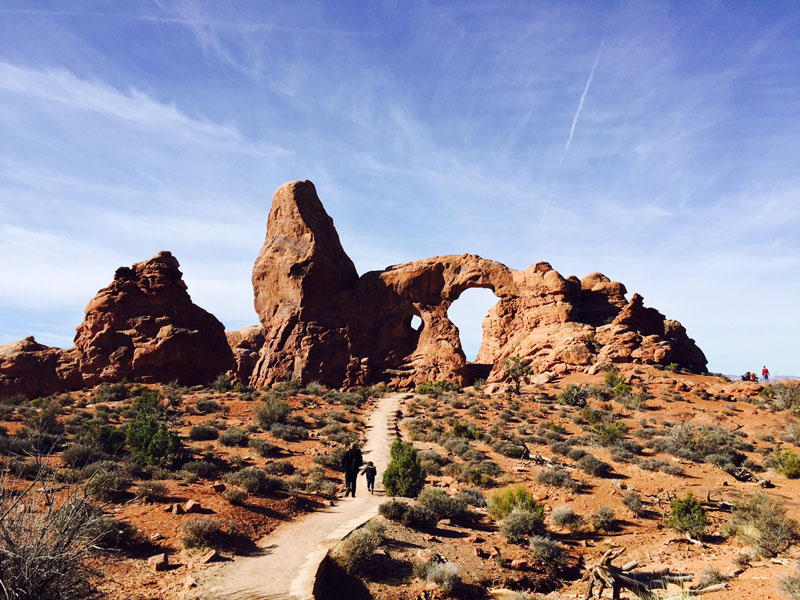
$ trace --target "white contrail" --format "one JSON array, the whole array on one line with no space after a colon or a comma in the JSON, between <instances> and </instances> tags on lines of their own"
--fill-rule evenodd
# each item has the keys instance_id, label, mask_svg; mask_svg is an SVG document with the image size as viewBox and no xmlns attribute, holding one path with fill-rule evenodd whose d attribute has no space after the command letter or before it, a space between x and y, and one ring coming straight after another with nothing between
<instances>
[{"instance_id":1,"label":"white contrail","mask_svg":"<svg viewBox=\"0 0 800 600\"><path fill-rule=\"evenodd\" d=\"M569 135L559 161L559 168L560 168L568 151L573 138L577 123L596 70L605 42L605 38L603 38L585 86L580 98L577 109L571 124Z\"/></svg>"},{"instance_id":2,"label":"white contrail","mask_svg":"<svg viewBox=\"0 0 800 600\"><path fill-rule=\"evenodd\" d=\"M551 182L547 196L547 200L540 224L544 223L548 215L552 192L553 187L570 147L583 106L595 73L605 42L605 36L602 40L583 91L581 95L577 109L572 121L569 134L563 150L560 156L555 174Z\"/></svg>"}]
</instances>

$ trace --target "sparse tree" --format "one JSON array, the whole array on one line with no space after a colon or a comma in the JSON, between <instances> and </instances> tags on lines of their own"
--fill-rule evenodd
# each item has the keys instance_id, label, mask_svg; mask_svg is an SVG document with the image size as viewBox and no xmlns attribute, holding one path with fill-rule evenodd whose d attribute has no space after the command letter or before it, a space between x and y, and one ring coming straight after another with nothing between
<instances>
[{"instance_id":1,"label":"sparse tree","mask_svg":"<svg viewBox=\"0 0 800 600\"><path fill-rule=\"evenodd\" d=\"M531 366L518 357L510 356L504 360L503 365L505 372L505 376L513 381L515 385L515 391L517 395L520 395L520 387L523 379L532 373Z\"/></svg>"}]
</instances>

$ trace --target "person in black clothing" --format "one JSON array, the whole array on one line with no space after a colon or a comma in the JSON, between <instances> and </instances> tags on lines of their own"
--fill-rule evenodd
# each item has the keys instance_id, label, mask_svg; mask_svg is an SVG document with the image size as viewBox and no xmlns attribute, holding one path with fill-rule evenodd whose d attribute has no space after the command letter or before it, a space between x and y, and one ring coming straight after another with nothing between
<instances>
[{"instance_id":1,"label":"person in black clothing","mask_svg":"<svg viewBox=\"0 0 800 600\"><path fill-rule=\"evenodd\" d=\"M345 498L349 493L355 498L356 482L359 469L363 463L362 455L357 444L354 443L345 453L342 459L342 465L345 475L345 487L346 485Z\"/></svg>"},{"instance_id":2,"label":"person in black clothing","mask_svg":"<svg viewBox=\"0 0 800 600\"><path fill-rule=\"evenodd\" d=\"M368 461L366 465L362 471L366 478L367 486L368 491L372 494L374 491L374 486L377 470L372 461Z\"/></svg>"}]
</instances>

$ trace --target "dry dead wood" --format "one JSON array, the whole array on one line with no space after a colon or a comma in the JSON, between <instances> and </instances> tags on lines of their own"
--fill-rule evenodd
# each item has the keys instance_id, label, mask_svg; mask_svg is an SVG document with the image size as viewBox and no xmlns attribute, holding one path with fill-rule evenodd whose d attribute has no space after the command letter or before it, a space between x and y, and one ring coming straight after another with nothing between
<instances>
[{"instance_id":1,"label":"dry dead wood","mask_svg":"<svg viewBox=\"0 0 800 600\"><path fill-rule=\"evenodd\" d=\"M584 600L592 599L595 586L598 586L598 598L601 598L606 588L610 588L612 592L612 599L619 600L623 589L629 591L642 600L664 600L682 598L688 598L726 589L726 584L717 584L696 589L687 589L683 587L694 578L693 574L672 572L668 569L650 572L636 572L632 571L639 565L637 561L631 561L622 566L614 566L612 562L626 551L625 547L617 550L609 550L603 554L598 564L589 568L584 578L590 582ZM669 584L678 585L682 590L676 594L668 594L664 596L659 596L654 593L655 590L666 590Z\"/></svg>"}]
</instances>

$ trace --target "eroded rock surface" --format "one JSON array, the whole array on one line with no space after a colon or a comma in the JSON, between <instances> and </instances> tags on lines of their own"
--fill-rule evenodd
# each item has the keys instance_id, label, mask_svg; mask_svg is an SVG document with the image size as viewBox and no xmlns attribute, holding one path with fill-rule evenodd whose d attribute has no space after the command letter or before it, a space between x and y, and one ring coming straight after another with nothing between
<instances>
[{"instance_id":1,"label":"eroded rock surface","mask_svg":"<svg viewBox=\"0 0 800 600\"><path fill-rule=\"evenodd\" d=\"M21 393L27 396L38 396L76 389L102 382L113 382L125 379L141 382L168 382L176 380L185 385L210 383L217 375L234 368L233 354L226 338L223 325L212 315L192 302L182 278L178 261L168 252L162 252L152 259L118 269L111 284L99 291L87 306L84 320L77 329L74 348L66 350L39 345L31 338L0 347L0 395L6 396Z\"/></svg>"},{"instance_id":2,"label":"eroded rock surface","mask_svg":"<svg viewBox=\"0 0 800 600\"><path fill-rule=\"evenodd\" d=\"M519 272L497 262L469 254L432 257L357 276L310 181L287 183L276 192L269 217L267 237L255 265L253 276L255 303L266 337L250 382L258 387L283 380L316 381L338 387L386 381L404 385L445 378L463 384L468 380L467 365L456 326L446 316L450 306L464 290L475 287L491 289L499 299L483 323L483 339L477 362L491 367L490 381L503 379L502 361L509 356L523 357L539 373L586 371L599 362L677 363L696 372L705 370L706 358L680 324L643 305L637 294L628 303L625 286L598 273L565 278L543 261ZM416 330L410 324L416 314L423 324Z\"/></svg>"}]
</instances>

